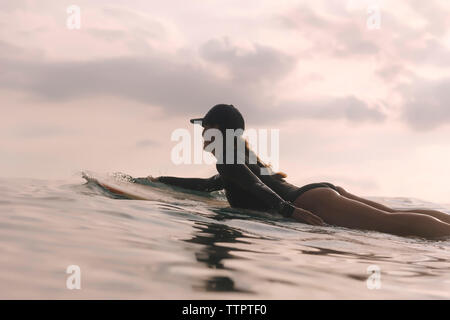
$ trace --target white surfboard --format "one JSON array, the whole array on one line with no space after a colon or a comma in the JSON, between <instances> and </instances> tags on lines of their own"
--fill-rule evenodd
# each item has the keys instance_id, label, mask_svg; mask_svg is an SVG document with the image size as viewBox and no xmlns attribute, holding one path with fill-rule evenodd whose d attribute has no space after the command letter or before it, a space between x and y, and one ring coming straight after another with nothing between
<instances>
[{"instance_id":1,"label":"white surfboard","mask_svg":"<svg viewBox=\"0 0 450 320\"><path fill-rule=\"evenodd\" d=\"M230 205L224 200L218 199L207 195L203 196L194 194L189 192L176 191L168 187L161 187L153 186L133 182L130 176L118 174L114 175L103 175L96 173L84 171L86 172L82 172L82 176L86 181L94 183L114 194L122 196L129 199L138 200L149 200L166 202L170 202L170 199L177 199L192 202L199 201L215 207L226 207Z\"/></svg>"}]
</instances>

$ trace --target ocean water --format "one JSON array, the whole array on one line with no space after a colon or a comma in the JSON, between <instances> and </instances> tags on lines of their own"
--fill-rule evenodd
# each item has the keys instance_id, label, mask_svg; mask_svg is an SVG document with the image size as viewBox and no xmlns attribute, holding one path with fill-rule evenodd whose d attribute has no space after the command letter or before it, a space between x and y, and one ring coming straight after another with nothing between
<instances>
[{"instance_id":1,"label":"ocean water","mask_svg":"<svg viewBox=\"0 0 450 320\"><path fill-rule=\"evenodd\" d=\"M434 241L400 237L381 233L352 230L342 228L309 226L264 213L228 209L223 193L217 192L210 196L180 192L157 184L153 184L154 201L120 199L93 183L86 183L80 176L66 181L54 181L23 179L0 179L0 299L288 299L450 299L450 240ZM429 207L450 213L450 207L408 198L371 198L396 208ZM66 271L69 265L78 265L81 271L81 289L68 290L66 284L69 275ZM375 275L369 270L380 270Z\"/></svg>"}]
</instances>

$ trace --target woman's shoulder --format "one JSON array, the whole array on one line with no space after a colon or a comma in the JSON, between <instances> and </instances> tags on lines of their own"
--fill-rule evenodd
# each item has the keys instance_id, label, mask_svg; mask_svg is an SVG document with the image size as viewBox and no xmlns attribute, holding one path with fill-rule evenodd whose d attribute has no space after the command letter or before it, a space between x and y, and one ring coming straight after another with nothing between
<instances>
[{"instance_id":1,"label":"woman's shoulder","mask_svg":"<svg viewBox=\"0 0 450 320\"><path fill-rule=\"evenodd\" d=\"M260 177L264 175L269 177L274 175L270 168L262 167L257 164L239 163L217 163L216 168L219 174L225 177L231 175L241 175L245 173L254 176Z\"/></svg>"}]
</instances>

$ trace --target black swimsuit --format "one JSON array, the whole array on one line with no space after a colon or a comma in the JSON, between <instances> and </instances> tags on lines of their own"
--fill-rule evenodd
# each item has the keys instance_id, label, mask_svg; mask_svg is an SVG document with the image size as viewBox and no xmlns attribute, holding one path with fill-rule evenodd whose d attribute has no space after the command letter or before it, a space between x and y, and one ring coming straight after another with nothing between
<instances>
[{"instance_id":1,"label":"black swimsuit","mask_svg":"<svg viewBox=\"0 0 450 320\"><path fill-rule=\"evenodd\" d=\"M301 195L307 191L311 190L315 188L323 187L327 187L332 189L338 192L338 190L336 186L330 183L326 182L322 182L318 183L314 183L308 184L300 188L296 188L298 189L294 192L290 194L288 201L293 202Z\"/></svg>"},{"instance_id":2,"label":"black swimsuit","mask_svg":"<svg viewBox=\"0 0 450 320\"><path fill-rule=\"evenodd\" d=\"M325 182L309 184L299 188L274 175L264 175L260 174L260 167L256 164L216 164L219 174L207 179L195 178L183 178L163 176L159 177L159 181L171 185L193 190L210 192L217 190L225 189L227 199L231 206L235 207L259 210L275 210L285 216L290 216L295 208L291 204L302 194L312 189L322 187L331 188L337 191L337 188L333 184Z\"/></svg>"}]
</instances>

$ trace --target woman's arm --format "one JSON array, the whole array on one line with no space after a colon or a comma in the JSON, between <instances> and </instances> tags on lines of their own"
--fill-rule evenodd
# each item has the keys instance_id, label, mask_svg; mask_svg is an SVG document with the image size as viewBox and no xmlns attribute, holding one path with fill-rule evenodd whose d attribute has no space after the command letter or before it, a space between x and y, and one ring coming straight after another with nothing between
<instances>
[{"instance_id":1,"label":"woman's arm","mask_svg":"<svg viewBox=\"0 0 450 320\"><path fill-rule=\"evenodd\" d=\"M299 221L317 225L324 224L321 219L310 212L299 208L297 208L287 201L283 199L276 193L259 179L245 164L217 164L216 166L223 180L227 180L236 184L242 188L249 191L269 207L269 208L277 210L283 216L292 218Z\"/></svg>"},{"instance_id":2,"label":"woman's arm","mask_svg":"<svg viewBox=\"0 0 450 320\"><path fill-rule=\"evenodd\" d=\"M214 176L209 178L184 178L165 176L154 178L149 177L150 181L155 181L174 186L192 190L210 192L223 189L223 185L219 174Z\"/></svg>"}]
</instances>

